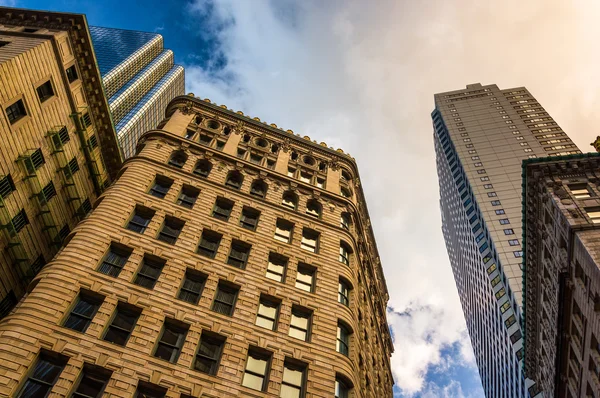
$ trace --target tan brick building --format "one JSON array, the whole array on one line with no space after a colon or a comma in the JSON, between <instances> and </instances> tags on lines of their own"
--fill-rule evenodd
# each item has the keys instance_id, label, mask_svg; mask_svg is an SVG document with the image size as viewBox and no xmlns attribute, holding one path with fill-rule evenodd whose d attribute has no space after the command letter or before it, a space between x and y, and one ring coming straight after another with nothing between
<instances>
[{"instance_id":1,"label":"tan brick building","mask_svg":"<svg viewBox=\"0 0 600 398\"><path fill-rule=\"evenodd\" d=\"M58 255L42 270L15 311L0 323L0 395L31 396L51 391L55 397L84 392L89 396L146 397L393 397L390 358L393 347L386 319L387 291L355 162L349 155L277 128L188 95L173 99L159 128L142 135L136 155L125 162L116 182L95 202L93 213L76 227Z\"/></svg>"},{"instance_id":2,"label":"tan brick building","mask_svg":"<svg viewBox=\"0 0 600 398\"><path fill-rule=\"evenodd\" d=\"M120 167L121 159L90 41L86 20L83 15L41 12L0 7L0 137L0 250L0 319L8 313L24 293L26 287L35 275L55 254L78 221L84 218L110 179L106 166L116 174Z\"/></svg>"},{"instance_id":3,"label":"tan brick building","mask_svg":"<svg viewBox=\"0 0 600 398\"><path fill-rule=\"evenodd\" d=\"M525 356L525 368L526 376L536 381L536 390L532 394L542 391L544 397L600 397L599 368L600 364L600 244L600 158L596 153L528 162L523 166L524 184L524 236L525 258L524 268Z\"/></svg>"}]
</instances>

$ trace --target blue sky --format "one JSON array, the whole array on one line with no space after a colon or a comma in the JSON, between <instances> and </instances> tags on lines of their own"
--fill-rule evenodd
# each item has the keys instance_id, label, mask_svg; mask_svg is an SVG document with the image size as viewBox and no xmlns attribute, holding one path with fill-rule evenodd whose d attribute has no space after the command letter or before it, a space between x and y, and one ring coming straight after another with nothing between
<instances>
[{"instance_id":1,"label":"blue sky","mask_svg":"<svg viewBox=\"0 0 600 398\"><path fill-rule=\"evenodd\" d=\"M425 2L402 0L380 0L376 3L359 0L303 1L281 0L99 1L5 0L21 7L86 13L89 24L162 33L167 48L173 49L178 63L185 65L187 91L245 113L348 152L357 159L390 295L388 321L393 332L395 349L392 364L397 397L482 397L482 391L441 232L438 188L430 118L434 93L458 89L472 83L496 84L502 88L526 86L582 150L587 151L600 123L600 53L592 51L600 34L600 2L589 0L566 2L558 0L483 2L476 0L432 0Z\"/></svg>"}]
</instances>

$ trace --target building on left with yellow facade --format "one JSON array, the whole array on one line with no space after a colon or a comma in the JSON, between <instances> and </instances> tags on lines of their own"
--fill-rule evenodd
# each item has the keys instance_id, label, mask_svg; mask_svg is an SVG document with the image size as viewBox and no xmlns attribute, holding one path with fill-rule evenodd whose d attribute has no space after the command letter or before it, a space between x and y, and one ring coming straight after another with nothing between
<instances>
[{"instance_id":1,"label":"building on left with yellow facade","mask_svg":"<svg viewBox=\"0 0 600 398\"><path fill-rule=\"evenodd\" d=\"M122 162L116 135L91 42L88 26L84 15L24 10L0 7L0 144L0 251L0 319L9 312L25 292L28 284L46 262L52 259L73 227L90 212L93 203L115 176Z\"/></svg>"}]
</instances>

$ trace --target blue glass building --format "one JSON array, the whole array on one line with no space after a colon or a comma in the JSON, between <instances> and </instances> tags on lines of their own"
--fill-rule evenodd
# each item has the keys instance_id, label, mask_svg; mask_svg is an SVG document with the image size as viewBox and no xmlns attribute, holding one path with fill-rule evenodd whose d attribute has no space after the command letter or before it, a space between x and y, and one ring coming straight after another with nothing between
<instances>
[{"instance_id":1,"label":"blue glass building","mask_svg":"<svg viewBox=\"0 0 600 398\"><path fill-rule=\"evenodd\" d=\"M155 128L164 117L164 111L168 103L177 96L185 94L184 68L174 64L174 53L163 46L163 38L160 34L100 27L90 27L91 36L106 95L108 99L113 120L124 159L134 154L138 138L147 130Z\"/></svg>"},{"instance_id":2,"label":"blue glass building","mask_svg":"<svg viewBox=\"0 0 600 398\"><path fill-rule=\"evenodd\" d=\"M535 381L523 378L522 279L522 246L521 163L524 159L580 153L578 149L525 87L501 90L495 85L472 84L465 89L435 94L435 109L432 113L436 159L439 182L443 234L485 394L489 398L520 398L529 396Z\"/></svg>"}]
</instances>

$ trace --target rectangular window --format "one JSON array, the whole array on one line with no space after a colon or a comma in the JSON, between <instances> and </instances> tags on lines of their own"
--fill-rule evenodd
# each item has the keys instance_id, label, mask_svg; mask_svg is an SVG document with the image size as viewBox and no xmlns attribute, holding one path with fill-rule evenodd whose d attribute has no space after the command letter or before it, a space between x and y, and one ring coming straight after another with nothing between
<instances>
[{"instance_id":1,"label":"rectangular window","mask_svg":"<svg viewBox=\"0 0 600 398\"><path fill-rule=\"evenodd\" d=\"M97 271L110 276L117 277L123 268L129 257L132 252L132 249L117 243L113 242L99 267Z\"/></svg>"},{"instance_id":2,"label":"rectangular window","mask_svg":"<svg viewBox=\"0 0 600 398\"><path fill-rule=\"evenodd\" d=\"M11 223L17 233L21 231L25 226L29 224L29 221L26 213L24 209L20 209L22 210L14 216L11 220Z\"/></svg>"},{"instance_id":3,"label":"rectangular window","mask_svg":"<svg viewBox=\"0 0 600 398\"><path fill-rule=\"evenodd\" d=\"M314 290L315 275L316 271L313 267L303 264L299 263L298 265L296 278L295 287L308 292L313 292Z\"/></svg>"},{"instance_id":4,"label":"rectangular window","mask_svg":"<svg viewBox=\"0 0 600 398\"><path fill-rule=\"evenodd\" d=\"M500 219L499 222L501 225L505 225L510 224L510 221L507 219Z\"/></svg>"},{"instance_id":5,"label":"rectangular window","mask_svg":"<svg viewBox=\"0 0 600 398\"><path fill-rule=\"evenodd\" d=\"M143 309L119 301L111 322L108 327L104 336L103 340L111 342L118 345L124 346L132 332Z\"/></svg>"},{"instance_id":6,"label":"rectangular window","mask_svg":"<svg viewBox=\"0 0 600 398\"><path fill-rule=\"evenodd\" d=\"M263 160L263 156L260 155L255 153L251 153L249 158L250 162L260 165L261 164Z\"/></svg>"},{"instance_id":7,"label":"rectangular window","mask_svg":"<svg viewBox=\"0 0 600 398\"><path fill-rule=\"evenodd\" d=\"M85 363L76 388L71 398L102 398L104 390L112 374L112 371L98 366Z\"/></svg>"},{"instance_id":8,"label":"rectangular window","mask_svg":"<svg viewBox=\"0 0 600 398\"><path fill-rule=\"evenodd\" d=\"M307 365L287 357L284 362L284 366L280 397L285 398L300 398L305 396L306 372Z\"/></svg>"},{"instance_id":9,"label":"rectangular window","mask_svg":"<svg viewBox=\"0 0 600 398\"><path fill-rule=\"evenodd\" d=\"M69 83L71 83L78 79L78 75L75 64L66 69L66 72Z\"/></svg>"},{"instance_id":10,"label":"rectangular window","mask_svg":"<svg viewBox=\"0 0 600 398\"><path fill-rule=\"evenodd\" d=\"M292 306L292 310L291 317L289 333L290 336L304 341L310 341L310 327L312 315L312 311L307 310L296 306Z\"/></svg>"},{"instance_id":11,"label":"rectangular window","mask_svg":"<svg viewBox=\"0 0 600 398\"><path fill-rule=\"evenodd\" d=\"M80 332L85 333L97 311L102 303L105 297L96 293L82 289L79 294L68 316L65 320L63 326L70 329Z\"/></svg>"},{"instance_id":12,"label":"rectangular window","mask_svg":"<svg viewBox=\"0 0 600 398\"><path fill-rule=\"evenodd\" d=\"M214 258L216 254L221 241L222 235L212 231L204 229L202 233L201 239L198 246L198 254L211 258Z\"/></svg>"},{"instance_id":13,"label":"rectangular window","mask_svg":"<svg viewBox=\"0 0 600 398\"><path fill-rule=\"evenodd\" d=\"M0 197L5 198L7 198L9 194L16 190L16 188L14 184L14 182L10 174L7 175L0 178Z\"/></svg>"},{"instance_id":14,"label":"rectangular window","mask_svg":"<svg viewBox=\"0 0 600 398\"><path fill-rule=\"evenodd\" d=\"M514 230L512 229L505 229L503 230L505 235L512 235L514 234Z\"/></svg>"},{"instance_id":15,"label":"rectangular window","mask_svg":"<svg viewBox=\"0 0 600 398\"><path fill-rule=\"evenodd\" d=\"M280 306L280 302L269 298L261 297L259 303L256 321L255 324L258 326L271 330L276 330L277 320Z\"/></svg>"},{"instance_id":16,"label":"rectangular window","mask_svg":"<svg viewBox=\"0 0 600 398\"><path fill-rule=\"evenodd\" d=\"M318 246L319 238L319 233L311 229L303 228L301 244L301 248L310 252L317 253L319 248Z\"/></svg>"},{"instance_id":17,"label":"rectangular window","mask_svg":"<svg viewBox=\"0 0 600 398\"><path fill-rule=\"evenodd\" d=\"M224 221L228 221L230 215L233 208L234 202L224 198L218 197L215 202L213 209L212 216L219 219Z\"/></svg>"},{"instance_id":18,"label":"rectangular window","mask_svg":"<svg viewBox=\"0 0 600 398\"><path fill-rule=\"evenodd\" d=\"M74 174L80 170L76 156L70 160L68 165L70 170L71 174Z\"/></svg>"},{"instance_id":19,"label":"rectangular window","mask_svg":"<svg viewBox=\"0 0 600 398\"><path fill-rule=\"evenodd\" d=\"M247 362L242 382L243 386L259 391L264 391L268 381L268 375L271 359L271 353L268 353L261 350L250 348L248 354Z\"/></svg>"},{"instance_id":20,"label":"rectangular window","mask_svg":"<svg viewBox=\"0 0 600 398\"><path fill-rule=\"evenodd\" d=\"M284 282L286 270L288 262L288 258L273 252L270 252L269 256L266 274L267 278L274 280L278 282Z\"/></svg>"},{"instance_id":21,"label":"rectangular window","mask_svg":"<svg viewBox=\"0 0 600 398\"><path fill-rule=\"evenodd\" d=\"M47 397L54 385L57 381L65 366L68 361L68 357L49 351L41 350L39 357L36 361L32 371L30 371L26 380L18 395L18 398Z\"/></svg>"},{"instance_id":22,"label":"rectangular window","mask_svg":"<svg viewBox=\"0 0 600 398\"><path fill-rule=\"evenodd\" d=\"M513 253L515 258L518 258L523 257L523 251L514 251Z\"/></svg>"},{"instance_id":23,"label":"rectangular window","mask_svg":"<svg viewBox=\"0 0 600 398\"><path fill-rule=\"evenodd\" d=\"M492 189L493 187L493 185L491 184L484 184L484 189Z\"/></svg>"},{"instance_id":24,"label":"rectangular window","mask_svg":"<svg viewBox=\"0 0 600 398\"><path fill-rule=\"evenodd\" d=\"M52 181L50 181L42 190L43 195L43 199L42 197L39 198L42 203L46 203L56 196L56 190L54 185Z\"/></svg>"},{"instance_id":25,"label":"rectangular window","mask_svg":"<svg viewBox=\"0 0 600 398\"><path fill-rule=\"evenodd\" d=\"M176 363L180 353L189 329L189 325L170 318L165 318L163 328L154 353L154 356L168 361L172 363Z\"/></svg>"},{"instance_id":26,"label":"rectangular window","mask_svg":"<svg viewBox=\"0 0 600 398\"><path fill-rule=\"evenodd\" d=\"M217 289L212 308L213 311L229 316L233 315L234 308L238 293L239 289L223 282L220 282Z\"/></svg>"},{"instance_id":27,"label":"rectangular window","mask_svg":"<svg viewBox=\"0 0 600 398\"><path fill-rule=\"evenodd\" d=\"M488 192L487 195L489 197L495 197L497 196L496 192Z\"/></svg>"},{"instance_id":28,"label":"rectangular window","mask_svg":"<svg viewBox=\"0 0 600 398\"><path fill-rule=\"evenodd\" d=\"M590 198L591 196L587 183L583 183L579 184L568 184L568 187L571 192L572 195L577 199L581 199Z\"/></svg>"},{"instance_id":29,"label":"rectangular window","mask_svg":"<svg viewBox=\"0 0 600 398\"><path fill-rule=\"evenodd\" d=\"M519 243L518 239L513 239L508 241L510 246L518 246L519 244Z\"/></svg>"},{"instance_id":30,"label":"rectangular window","mask_svg":"<svg viewBox=\"0 0 600 398\"><path fill-rule=\"evenodd\" d=\"M13 124L27 115L26 109L22 100L19 100L14 103L8 106L6 110L7 117L10 123Z\"/></svg>"},{"instance_id":31,"label":"rectangular window","mask_svg":"<svg viewBox=\"0 0 600 398\"><path fill-rule=\"evenodd\" d=\"M132 217L127 225L127 229L135 232L142 233L144 232L149 224L155 213L155 211L143 206L137 205L134 210Z\"/></svg>"},{"instance_id":32,"label":"rectangular window","mask_svg":"<svg viewBox=\"0 0 600 398\"><path fill-rule=\"evenodd\" d=\"M152 184L148 193L151 195L161 199L165 197L173 183L173 180L164 176L160 175L156 175L155 179Z\"/></svg>"},{"instance_id":33,"label":"rectangular window","mask_svg":"<svg viewBox=\"0 0 600 398\"><path fill-rule=\"evenodd\" d=\"M158 234L157 239L170 244L175 244L184 226L185 222L177 218L169 216L165 216L165 219L162 228Z\"/></svg>"},{"instance_id":34,"label":"rectangular window","mask_svg":"<svg viewBox=\"0 0 600 398\"><path fill-rule=\"evenodd\" d=\"M336 351L343 354L347 356L349 355L349 346L350 334L348 330L345 326L338 322L337 333Z\"/></svg>"},{"instance_id":35,"label":"rectangular window","mask_svg":"<svg viewBox=\"0 0 600 398\"><path fill-rule=\"evenodd\" d=\"M149 254L144 254L141 266L133 282L135 284L149 289L153 289L161 273L163 268L166 261L156 256Z\"/></svg>"},{"instance_id":36,"label":"rectangular window","mask_svg":"<svg viewBox=\"0 0 600 398\"><path fill-rule=\"evenodd\" d=\"M296 171L296 169L292 168L288 168L287 176L288 175L290 177L294 177L294 175Z\"/></svg>"},{"instance_id":37,"label":"rectangular window","mask_svg":"<svg viewBox=\"0 0 600 398\"><path fill-rule=\"evenodd\" d=\"M165 398L167 391L167 389L151 383L142 381L139 381L135 394L133 398Z\"/></svg>"},{"instance_id":38,"label":"rectangular window","mask_svg":"<svg viewBox=\"0 0 600 398\"><path fill-rule=\"evenodd\" d=\"M485 176L486 177L480 177L480 180L483 181L489 181L489 177Z\"/></svg>"},{"instance_id":39,"label":"rectangular window","mask_svg":"<svg viewBox=\"0 0 600 398\"><path fill-rule=\"evenodd\" d=\"M495 214L497 215L501 215L505 214L505 211L502 209L497 209L499 210L495 210Z\"/></svg>"},{"instance_id":40,"label":"rectangular window","mask_svg":"<svg viewBox=\"0 0 600 398\"><path fill-rule=\"evenodd\" d=\"M516 318L513 313L513 315L511 315L505 320L505 324L507 328L509 328L514 324L516 323Z\"/></svg>"},{"instance_id":41,"label":"rectangular window","mask_svg":"<svg viewBox=\"0 0 600 398\"><path fill-rule=\"evenodd\" d=\"M501 205L501 202L498 200L493 200L495 201L491 201L492 206L496 206Z\"/></svg>"},{"instance_id":42,"label":"rectangular window","mask_svg":"<svg viewBox=\"0 0 600 398\"><path fill-rule=\"evenodd\" d=\"M256 229L260 213L259 211L249 207L244 206L241 213L240 222L240 226L246 229L254 231Z\"/></svg>"},{"instance_id":43,"label":"rectangular window","mask_svg":"<svg viewBox=\"0 0 600 398\"><path fill-rule=\"evenodd\" d=\"M225 341L225 338L215 334L203 330L200 340L193 367L196 370L211 375L216 375L218 368Z\"/></svg>"},{"instance_id":44,"label":"rectangular window","mask_svg":"<svg viewBox=\"0 0 600 398\"><path fill-rule=\"evenodd\" d=\"M194 205L199 195L200 190L190 185L184 184L181 190L178 198L175 204L191 209Z\"/></svg>"},{"instance_id":45,"label":"rectangular window","mask_svg":"<svg viewBox=\"0 0 600 398\"><path fill-rule=\"evenodd\" d=\"M40 102L43 102L54 96L54 91L50 80L48 81L47 81L41 85L36 89L38 97L40 100Z\"/></svg>"},{"instance_id":46,"label":"rectangular window","mask_svg":"<svg viewBox=\"0 0 600 398\"><path fill-rule=\"evenodd\" d=\"M486 173L485 169L481 169L476 171L478 172L476 173L481 174L486 174Z\"/></svg>"},{"instance_id":47,"label":"rectangular window","mask_svg":"<svg viewBox=\"0 0 600 398\"><path fill-rule=\"evenodd\" d=\"M293 227L292 223L283 219L278 218L276 224L276 229L274 239L286 243L290 243L292 235Z\"/></svg>"},{"instance_id":48,"label":"rectangular window","mask_svg":"<svg viewBox=\"0 0 600 398\"><path fill-rule=\"evenodd\" d=\"M491 282L492 287L494 287L500 283L501 279L500 275L497 275Z\"/></svg>"},{"instance_id":49,"label":"rectangular window","mask_svg":"<svg viewBox=\"0 0 600 398\"><path fill-rule=\"evenodd\" d=\"M194 304L198 303L202 293L207 277L207 276L196 271L192 269L188 268L186 271L181 287L178 294L178 299Z\"/></svg>"},{"instance_id":50,"label":"rectangular window","mask_svg":"<svg viewBox=\"0 0 600 398\"><path fill-rule=\"evenodd\" d=\"M231 246L229 255L227 260L227 264L231 265L238 268L243 269L245 268L247 263L251 247L251 245L247 243L237 240L233 240Z\"/></svg>"}]
</instances>

